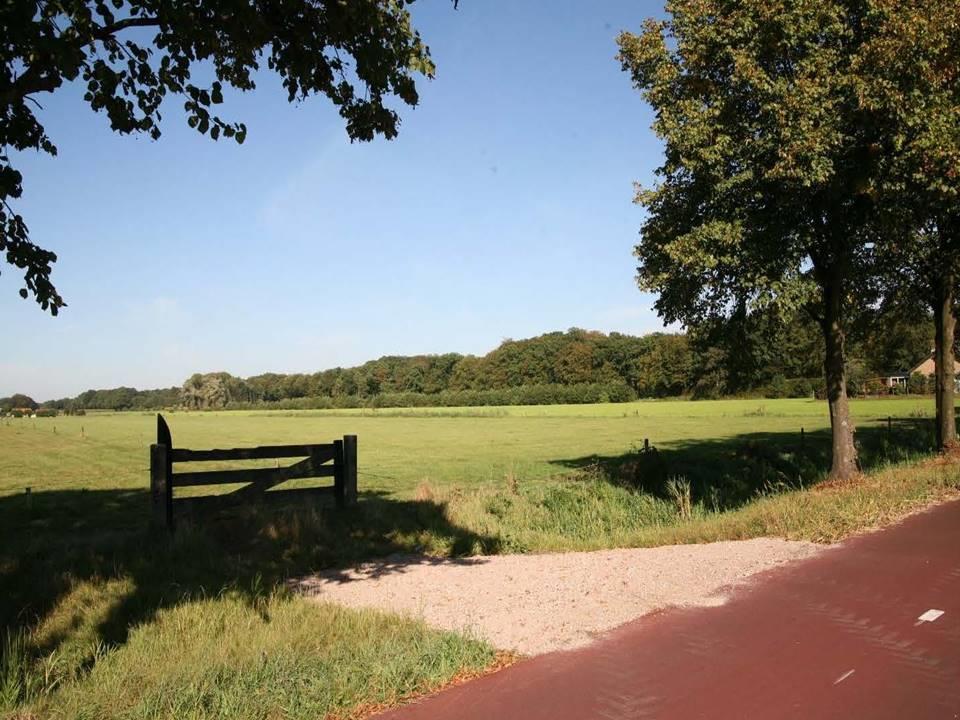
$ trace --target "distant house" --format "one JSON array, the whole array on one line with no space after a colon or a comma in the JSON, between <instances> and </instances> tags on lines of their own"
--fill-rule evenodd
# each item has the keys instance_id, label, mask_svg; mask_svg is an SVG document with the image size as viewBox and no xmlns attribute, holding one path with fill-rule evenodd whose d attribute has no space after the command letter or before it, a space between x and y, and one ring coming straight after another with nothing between
<instances>
[{"instance_id":1,"label":"distant house","mask_svg":"<svg viewBox=\"0 0 960 720\"><path fill-rule=\"evenodd\" d=\"M919 374L925 377L930 377L935 374L936 366L933 351L929 356L911 370L900 370L889 374L880 378L881 382L887 388L906 387L910 376L914 374ZM960 359L955 359L955 386L957 391L960 392Z\"/></svg>"},{"instance_id":2,"label":"distant house","mask_svg":"<svg viewBox=\"0 0 960 720\"><path fill-rule=\"evenodd\" d=\"M926 359L910 371L911 373L918 373L925 376L935 375L936 366L933 352Z\"/></svg>"},{"instance_id":3,"label":"distant house","mask_svg":"<svg viewBox=\"0 0 960 720\"><path fill-rule=\"evenodd\" d=\"M881 383L887 388L906 387L910 372L905 370L899 370L891 373L880 378Z\"/></svg>"}]
</instances>

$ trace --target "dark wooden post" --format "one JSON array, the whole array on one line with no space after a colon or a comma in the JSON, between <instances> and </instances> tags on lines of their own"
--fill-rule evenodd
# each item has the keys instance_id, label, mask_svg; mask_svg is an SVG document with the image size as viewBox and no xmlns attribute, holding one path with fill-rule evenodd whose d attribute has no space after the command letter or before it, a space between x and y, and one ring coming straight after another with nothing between
<instances>
[{"instance_id":1,"label":"dark wooden post","mask_svg":"<svg viewBox=\"0 0 960 720\"><path fill-rule=\"evenodd\" d=\"M358 489L357 474L357 435L344 435L343 440L344 480L343 487L343 500L345 505L354 505L357 501Z\"/></svg>"},{"instance_id":2,"label":"dark wooden post","mask_svg":"<svg viewBox=\"0 0 960 720\"><path fill-rule=\"evenodd\" d=\"M888 440L892 441L892 416L888 416L887 421L887 430Z\"/></svg>"},{"instance_id":3,"label":"dark wooden post","mask_svg":"<svg viewBox=\"0 0 960 720\"><path fill-rule=\"evenodd\" d=\"M155 528L172 528L173 519L172 514L172 483L169 475L170 457L169 448L162 444L150 444L150 481L152 508L152 522Z\"/></svg>"},{"instance_id":4,"label":"dark wooden post","mask_svg":"<svg viewBox=\"0 0 960 720\"><path fill-rule=\"evenodd\" d=\"M335 503L338 508L343 507L345 504L344 449L342 440L333 440L334 452L334 493Z\"/></svg>"},{"instance_id":5,"label":"dark wooden post","mask_svg":"<svg viewBox=\"0 0 960 720\"><path fill-rule=\"evenodd\" d=\"M161 414L157 414L157 443L165 445L172 450L172 437L168 426Z\"/></svg>"},{"instance_id":6,"label":"dark wooden post","mask_svg":"<svg viewBox=\"0 0 960 720\"><path fill-rule=\"evenodd\" d=\"M334 440L334 491L336 506L340 508L354 504L357 499L357 435L347 435L341 440Z\"/></svg>"},{"instance_id":7,"label":"dark wooden post","mask_svg":"<svg viewBox=\"0 0 960 720\"><path fill-rule=\"evenodd\" d=\"M150 451L151 463L150 469L151 483L151 494L153 509L152 516L155 527L173 528L172 441L170 430L162 415L157 414L157 443L151 445Z\"/></svg>"},{"instance_id":8,"label":"dark wooden post","mask_svg":"<svg viewBox=\"0 0 960 720\"><path fill-rule=\"evenodd\" d=\"M805 430L802 426L801 428L800 439L800 445L802 451L805 447Z\"/></svg>"}]
</instances>

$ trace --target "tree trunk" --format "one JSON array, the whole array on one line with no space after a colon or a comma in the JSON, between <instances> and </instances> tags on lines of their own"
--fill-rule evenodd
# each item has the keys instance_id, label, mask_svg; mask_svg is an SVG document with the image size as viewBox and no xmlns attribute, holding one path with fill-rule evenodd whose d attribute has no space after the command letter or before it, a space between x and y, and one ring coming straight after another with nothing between
<instances>
[{"instance_id":1,"label":"tree trunk","mask_svg":"<svg viewBox=\"0 0 960 720\"><path fill-rule=\"evenodd\" d=\"M850 418L845 373L845 335L843 327L842 296L842 283L836 277L823 285L823 314L821 325L825 340L826 350L824 367L832 434L832 462L829 480L847 480L859 473L857 452L854 442L854 428Z\"/></svg>"},{"instance_id":2,"label":"tree trunk","mask_svg":"<svg viewBox=\"0 0 960 720\"><path fill-rule=\"evenodd\" d=\"M956 319L953 312L954 288L954 274L949 270L936 277L933 308L935 323L935 386L936 408L936 440L938 449L944 452L957 446L955 410L955 363L953 350Z\"/></svg>"}]
</instances>

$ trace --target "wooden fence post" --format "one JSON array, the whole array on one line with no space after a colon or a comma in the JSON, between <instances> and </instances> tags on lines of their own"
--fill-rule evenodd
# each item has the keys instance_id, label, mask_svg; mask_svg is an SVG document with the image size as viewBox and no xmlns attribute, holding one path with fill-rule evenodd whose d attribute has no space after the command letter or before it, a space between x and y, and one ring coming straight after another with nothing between
<instances>
[{"instance_id":1,"label":"wooden fence post","mask_svg":"<svg viewBox=\"0 0 960 720\"><path fill-rule=\"evenodd\" d=\"M334 452L334 495L336 507L340 508L345 505L345 480L344 453L343 440L333 440Z\"/></svg>"},{"instance_id":2,"label":"wooden fence post","mask_svg":"<svg viewBox=\"0 0 960 720\"><path fill-rule=\"evenodd\" d=\"M168 529L173 529L173 491L172 470L172 439L169 427L162 415L157 413L157 441L155 445L151 445L151 491L153 503L153 517L156 527L164 526Z\"/></svg>"},{"instance_id":3,"label":"wooden fence post","mask_svg":"<svg viewBox=\"0 0 960 720\"><path fill-rule=\"evenodd\" d=\"M354 505L357 501L358 490L357 473L357 435L345 435L343 438L343 456L344 466L343 489L343 501L344 505Z\"/></svg>"},{"instance_id":4,"label":"wooden fence post","mask_svg":"<svg viewBox=\"0 0 960 720\"><path fill-rule=\"evenodd\" d=\"M152 521L155 528L172 528L173 519L172 514L172 482L169 476L170 458L168 446L163 444L150 444L150 479L152 510Z\"/></svg>"}]
</instances>

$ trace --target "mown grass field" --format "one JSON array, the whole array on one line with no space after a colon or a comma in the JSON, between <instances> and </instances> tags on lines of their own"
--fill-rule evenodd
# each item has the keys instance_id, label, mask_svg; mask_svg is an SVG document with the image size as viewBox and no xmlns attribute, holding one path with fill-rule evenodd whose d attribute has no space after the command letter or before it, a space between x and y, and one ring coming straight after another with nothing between
<instances>
[{"instance_id":1,"label":"mown grass field","mask_svg":"<svg viewBox=\"0 0 960 720\"><path fill-rule=\"evenodd\" d=\"M415 621L315 606L286 592L286 578L378 554L409 550L439 555L603 548L773 535L829 542L957 492L960 470L948 462L914 464L932 447L932 401L921 397L853 402L866 479L850 487L809 491L825 474L829 441L826 403L803 400L756 400L645 402L617 405L355 411L168 413L175 446L199 448L328 441L349 433L359 435L360 504L346 512L292 501L198 517L184 515L172 540L146 531L148 447L155 434L154 414L91 414L83 417L0 420L0 628L6 628L0 667L0 712L36 718L306 718L345 716L439 686L461 672L477 672L496 660L493 650L480 641L430 630ZM638 452L648 437L657 451Z\"/></svg>"},{"instance_id":2,"label":"mown grass field","mask_svg":"<svg viewBox=\"0 0 960 720\"><path fill-rule=\"evenodd\" d=\"M812 400L725 400L701 402L668 401L594 405L375 410L167 413L175 445L197 448L329 441L348 433L360 436L361 489L409 498L421 481L467 489L500 483L509 473L531 483L581 466L593 457L620 457L641 446L645 437L661 450L698 452L714 443L756 437L786 444L798 441L801 427L813 434L830 427L825 402ZM88 416L0 420L4 451L0 457L0 496L23 491L26 486L38 491L89 489L144 489L147 482L148 447L155 437L154 413L93 413ZM918 448L911 423L933 415L933 401L924 397L853 401L853 413L860 429L875 434L886 427L887 417L897 418L898 431L890 440L904 440L904 451ZM874 436L866 438L868 454L874 452Z\"/></svg>"}]
</instances>

